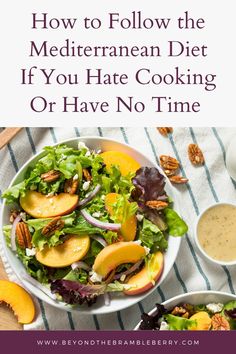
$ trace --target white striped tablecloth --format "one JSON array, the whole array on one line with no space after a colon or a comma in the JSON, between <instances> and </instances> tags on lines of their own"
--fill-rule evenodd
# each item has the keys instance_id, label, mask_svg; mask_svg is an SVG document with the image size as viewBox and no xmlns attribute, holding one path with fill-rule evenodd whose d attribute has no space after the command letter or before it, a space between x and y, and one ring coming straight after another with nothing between
<instances>
[{"instance_id":1,"label":"white striped tablecloth","mask_svg":"<svg viewBox=\"0 0 236 354\"><path fill-rule=\"evenodd\" d=\"M13 141L0 151L0 192L7 188L10 181L21 166L33 155L38 152L46 145L54 144L58 141L78 136L102 136L116 139L130 144L158 163L158 156L162 154L170 155L177 158L181 163L181 174L189 178L189 184L175 187L181 206L182 215L190 227L188 233L183 239L179 253L173 268L161 286L141 302L127 309L112 314L93 316L76 314L58 310L37 299L39 314L34 324L25 326L25 329L38 329L55 330L59 329L84 330L131 330L137 324L143 311L147 312L152 309L154 305L179 294L191 291L211 289L235 293L236 285L236 275L235 268L214 265L201 258L196 249L193 240L193 229L196 218L201 210L210 204L219 201L236 201L236 185L229 176L225 167L225 156L227 147L230 141L236 138L236 128L174 128L173 136L165 137L161 136L155 128L28 128L23 130L15 137ZM188 159L187 150L188 144L193 142L198 144L203 150L206 162L203 167L193 167ZM3 261L10 279L15 280L15 276L2 254Z\"/></svg>"}]
</instances>

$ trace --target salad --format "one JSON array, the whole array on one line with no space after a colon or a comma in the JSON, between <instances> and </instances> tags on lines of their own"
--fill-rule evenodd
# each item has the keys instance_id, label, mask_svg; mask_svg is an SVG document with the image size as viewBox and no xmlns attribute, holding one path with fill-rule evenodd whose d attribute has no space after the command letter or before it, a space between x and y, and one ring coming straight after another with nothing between
<instances>
[{"instance_id":1,"label":"salad","mask_svg":"<svg viewBox=\"0 0 236 354\"><path fill-rule=\"evenodd\" d=\"M213 330L236 330L236 301L230 301L224 304L220 303L210 303L206 305L198 304L200 305L194 305L187 303L179 304L173 308L169 309L160 304L156 304L156 310L153 315L143 314L141 323L139 329L144 330L206 330L204 331Z\"/></svg>"},{"instance_id":2,"label":"salad","mask_svg":"<svg viewBox=\"0 0 236 354\"><path fill-rule=\"evenodd\" d=\"M184 235L187 230L187 225L173 209L172 202L165 190L165 177L154 167L142 167L129 155L116 151L92 151L81 141L76 149L64 144L45 147L43 154L34 165L29 167L22 181L6 190L2 195L10 206L11 212L8 226L4 224L3 231L7 244L21 261L26 269L22 277L52 298L70 305L94 304L99 296L104 296L105 304L110 304L110 292L119 292L130 296L139 294L152 288L161 276L164 265L164 254L168 247L168 235L176 237Z\"/></svg>"}]
</instances>

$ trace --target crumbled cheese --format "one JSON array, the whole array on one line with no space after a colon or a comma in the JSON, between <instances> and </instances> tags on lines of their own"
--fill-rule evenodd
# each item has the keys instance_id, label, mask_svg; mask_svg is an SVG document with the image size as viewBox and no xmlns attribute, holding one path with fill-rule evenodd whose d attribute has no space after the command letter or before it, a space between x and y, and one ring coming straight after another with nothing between
<instances>
[{"instance_id":1,"label":"crumbled cheese","mask_svg":"<svg viewBox=\"0 0 236 354\"><path fill-rule=\"evenodd\" d=\"M120 281L124 282L123 281L125 280L126 276L124 273L120 278Z\"/></svg>"},{"instance_id":2,"label":"crumbled cheese","mask_svg":"<svg viewBox=\"0 0 236 354\"><path fill-rule=\"evenodd\" d=\"M98 154L102 153L101 152L101 149L99 149L95 152Z\"/></svg>"},{"instance_id":3,"label":"crumbled cheese","mask_svg":"<svg viewBox=\"0 0 236 354\"><path fill-rule=\"evenodd\" d=\"M85 144L84 142L80 142L78 143L78 147L79 151L81 149L87 149L88 151L88 148Z\"/></svg>"},{"instance_id":4,"label":"crumbled cheese","mask_svg":"<svg viewBox=\"0 0 236 354\"><path fill-rule=\"evenodd\" d=\"M53 198L49 199L50 204L52 205L53 203L53 199L51 199Z\"/></svg>"},{"instance_id":5,"label":"crumbled cheese","mask_svg":"<svg viewBox=\"0 0 236 354\"><path fill-rule=\"evenodd\" d=\"M34 256L36 253L36 249L34 248L31 249L27 248L25 249L26 255L26 256L31 257L29 256Z\"/></svg>"},{"instance_id":6,"label":"crumbled cheese","mask_svg":"<svg viewBox=\"0 0 236 354\"><path fill-rule=\"evenodd\" d=\"M219 303L209 303L206 307L209 311L213 313L217 313L221 312L224 306L223 304Z\"/></svg>"},{"instance_id":7,"label":"crumbled cheese","mask_svg":"<svg viewBox=\"0 0 236 354\"><path fill-rule=\"evenodd\" d=\"M88 150L85 155L87 157L89 157L91 154L92 153Z\"/></svg>"},{"instance_id":8,"label":"crumbled cheese","mask_svg":"<svg viewBox=\"0 0 236 354\"><path fill-rule=\"evenodd\" d=\"M136 216L138 221L141 222L143 220L144 216L140 214L137 214Z\"/></svg>"},{"instance_id":9,"label":"crumbled cheese","mask_svg":"<svg viewBox=\"0 0 236 354\"><path fill-rule=\"evenodd\" d=\"M77 173L75 176L74 174L73 181L78 180L79 177Z\"/></svg>"},{"instance_id":10,"label":"crumbled cheese","mask_svg":"<svg viewBox=\"0 0 236 354\"><path fill-rule=\"evenodd\" d=\"M101 197L101 201L102 199L104 202L105 198L105 195L102 195Z\"/></svg>"},{"instance_id":11,"label":"crumbled cheese","mask_svg":"<svg viewBox=\"0 0 236 354\"><path fill-rule=\"evenodd\" d=\"M150 252L150 248L149 248L145 246L143 246L145 250L147 256Z\"/></svg>"},{"instance_id":12,"label":"crumbled cheese","mask_svg":"<svg viewBox=\"0 0 236 354\"><path fill-rule=\"evenodd\" d=\"M23 221L26 221L26 213L25 212L21 212L20 214L20 218L21 217Z\"/></svg>"},{"instance_id":13,"label":"crumbled cheese","mask_svg":"<svg viewBox=\"0 0 236 354\"><path fill-rule=\"evenodd\" d=\"M97 282L101 282L103 277L97 273L93 271L92 271L88 274L90 274L90 279L93 283Z\"/></svg>"},{"instance_id":14,"label":"crumbled cheese","mask_svg":"<svg viewBox=\"0 0 236 354\"><path fill-rule=\"evenodd\" d=\"M132 242L139 245L141 245L141 240L137 240L135 241Z\"/></svg>"},{"instance_id":15,"label":"crumbled cheese","mask_svg":"<svg viewBox=\"0 0 236 354\"><path fill-rule=\"evenodd\" d=\"M84 182L82 187L84 191L87 191L88 190L90 185L90 181L85 181L87 182Z\"/></svg>"},{"instance_id":16,"label":"crumbled cheese","mask_svg":"<svg viewBox=\"0 0 236 354\"><path fill-rule=\"evenodd\" d=\"M98 218L102 216L104 214L102 212L98 211L96 213L95 211L92 215L93 217Z\"/></svg>"},{"instance_id":17,"label":"crumbled cheese","mask_svg":"<svg viewBox=\"0 0 236 354\"><path fill-rule=\"evenodd\" d=\"M160 326L160 330L169 330L169 325L166 323L168 322L162 321Z\"/></svg>"}]
</instances>

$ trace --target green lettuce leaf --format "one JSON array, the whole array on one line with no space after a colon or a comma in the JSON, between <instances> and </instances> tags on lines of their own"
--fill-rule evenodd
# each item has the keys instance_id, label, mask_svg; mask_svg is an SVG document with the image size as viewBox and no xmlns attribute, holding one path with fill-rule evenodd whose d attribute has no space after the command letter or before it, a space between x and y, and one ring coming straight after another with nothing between
<instances>
[{"instance_id":1,"label":"green lettuce leaf","mask_svg":"<svg viewBox=\"0 0 236 354\"><path fill-rule=\"evenodd\" d=\"M184 221L173 209L169 208L166 208L163 210L165 215L166 220L165 220L168 226L168 233L172 236L182 236L188 231L188 227L186 223Z\"/></svg>"},{"instance_id":2,"label":"green lettuce leaf","mask_svg":"<svg viewBox=\"0 0 236 354\"><path fill-rule=\"evenodd\" d=\"M47 225L53 218L40 218L38 219L30 219L26 221L29 226L33 227L36 231L41 229ZM69 227L72 226L76 219L76 213L74 212L68 215L60 217L65 223L65 227Z\"/></svg>"},{"instance_id":3,"label":"green lettuce leaf","mask_svg":"<svg viewBox=\"0 0 236 354\"><path fill-rule=\"evenodd\" d=\"M11 236L10 238L11 233L12 225L4 225L3 228L3 233L5 237L6 243L9 248L11 248Z\"/></svg>"},{"instance_id":4,"label":"green lettuce leaf","mask_svg":"<svg viewBox=\"0 0 236 354\"><path fill-rule=\"evenodd\" d=\"M191 320L181 317L176 316L169 314L163 316L168 325L170 330L188 330L192 327L197 325L196 321L195 320Z\"/></svg>"},{"instance_id":5,"label":"green lettuce leaf","mask_svg":"<svg viewBox=\"0 0 236 354\"><path fill-rule=\"evenodd\" d=\"M17 184L9 188L2 193L1 198L5 198L8 205L9 204L17 202L20 195L24 195L24 194L26 190L26 186L24 181L22 182Z\"/></svg>"},{"instance_id":6,"label":"green lettuce leaf","mask_svg":"<svg viewBox=\"0 0 236 354\"><path fill-rule=\"evenodd\" d=\"M41 283L47 284L49 282L48 273L47 269L39 262L37 260L35 257L36 256L28 256L25 254L25 250L24 250L17 246L17 253L19 258L22 262L25 267L28 274L39 281Z\"/></svg>"},{"instance_id":7,"label":"green lettuce leaf","mask_svg":"<svg viewBox=\"0 0 236 354\"><path fill-rule=\"evenodd\" d=\"M76 270L72 270L62 279L68 280L75 281L79 282L83 284L87 284L88 280L88 274L85 270L81 269L74 269Z\"/></svg>"},{"instance_id":8,"label":"green lettuce leaf","mask_svg":"<svg viewBox=\"0 0 236 354\"><path fill-rule=\"evenodd\" d=\"M144 217L142 226L139 231L138 235L138 239L142 242L143 245L151 249L152 253L158 250L164 251L168 248L168 243L164 235L157 226L147 219L146 220Z\"/></svg>"}]
</instances>

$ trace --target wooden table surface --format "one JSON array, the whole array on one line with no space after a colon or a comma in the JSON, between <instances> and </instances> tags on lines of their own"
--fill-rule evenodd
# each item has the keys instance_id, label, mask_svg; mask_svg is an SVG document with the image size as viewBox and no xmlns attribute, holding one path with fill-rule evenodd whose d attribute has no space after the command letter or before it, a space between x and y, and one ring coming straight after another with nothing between
<instances>
[{"instance_id":1,"label":"wooden table surface","mask_svg":"<svg viewBox=\"0 0 236 354\"><path fill-rule=\"evenodd\" d=\"M21 330L23 329L22 325L19 324L11 309L9 308L4 304L0 304L0 330ZM6 274L0 257L0 279L8 279Z\"/></svg>"}]
</instances>

